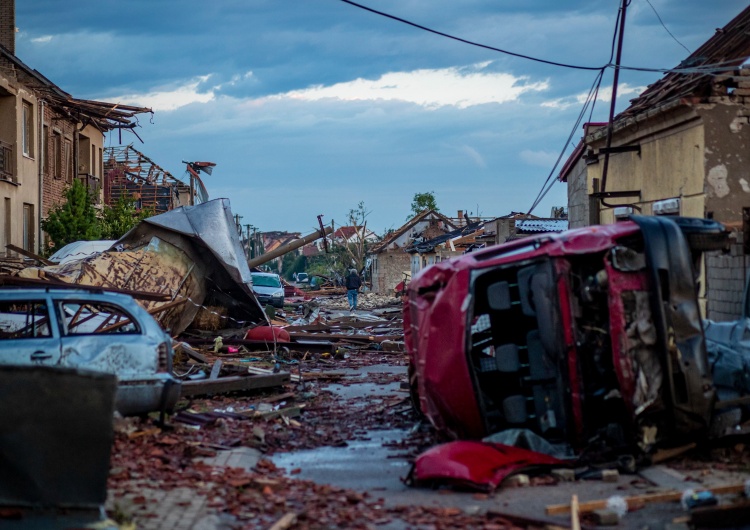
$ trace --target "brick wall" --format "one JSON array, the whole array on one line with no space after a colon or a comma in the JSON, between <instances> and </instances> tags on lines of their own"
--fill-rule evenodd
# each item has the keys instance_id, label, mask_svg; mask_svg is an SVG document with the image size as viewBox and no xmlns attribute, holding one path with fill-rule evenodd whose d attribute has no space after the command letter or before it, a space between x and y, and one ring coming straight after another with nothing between
<instances>
[{"instance_id":1,"label":"brick wall","mask_svg":"<svg viewBox=\"0 0 750 530\"><path fill-rule=\"evenodd\" d=\"M733 244L729 253L711 252L706 254L706 297L707 301L706 308L707 318L718 321L734 320L740 317L742 312L742 303L748 271L748 265L750 261L747 256L743 255L741 244Z\"/></svg>"},{"instance_id":2,"label":"brick wall","mask_svg":"<svg viewBox=\"0 0 750 530\"><path fill-rule=\"evenodd\" d=\"M0 0L0 44L12 54L15 55L15 0Z\"/></svg>"},{"instance_id":3,"label":"brick wall","mask_svg":"<svg viewBox=\"0 0 750 530\"><path fill-rule=\"evenodd\" d=\"M384 252L377 255L377 269L374 274L373 279L373 291L380 294L392 294L396 285L403 280L403 271L410 271L410 255L406 253L401 249L392 251Z\"/></svg>"},{"instance_id":4,"label":"brick wall","mask_svg":"<svg viewBox=\"0 0 750 530\"><path fill-rule=\"evenodd\" d=\"M46 146L40 146L40 151L44 149L44 158L46 162L47 171L43 175L43 194L42 217L46 218L51 208L63 202L65 190L69 183L69 174L71 170L71 163L69 160L64 166L65 176L60 178L53 175L54 159L54 152L52 136L58 130L63 138L67 138L71 143L71 151L69 156L74 157L76 147L73 141L75 129L75 124L61 118L63 117L45 105L44 117L43 121L46 126L47 137Z\"/></svg>"}]
</instances>

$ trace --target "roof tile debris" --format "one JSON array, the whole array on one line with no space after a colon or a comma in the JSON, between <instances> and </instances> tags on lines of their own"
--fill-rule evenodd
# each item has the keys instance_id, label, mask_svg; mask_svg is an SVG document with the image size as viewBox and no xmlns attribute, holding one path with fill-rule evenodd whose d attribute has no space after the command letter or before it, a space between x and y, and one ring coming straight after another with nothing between
<instances>
[{"instance_id":1,"label":"roof tile debris","mask_svg":"<svg viewBox=\"0 0 750 530\"><path fill-rule=\"evenodd\" d=\"M712 66L715 71L721 69L728 72L743 64L750 55L750 39L746 36L750 23L750 8L749 6L723 28L717 30L713 36L676 67L682 69ZM697 73L670 72L649 87L636 98L631 101L631 105L616 118L616 120L633 116L659 105L683 97L694 96L707 98L713 95L727 95L726 87L718 94L714 92L716 78L710 73Z\"/></svg>"}]
</instances>

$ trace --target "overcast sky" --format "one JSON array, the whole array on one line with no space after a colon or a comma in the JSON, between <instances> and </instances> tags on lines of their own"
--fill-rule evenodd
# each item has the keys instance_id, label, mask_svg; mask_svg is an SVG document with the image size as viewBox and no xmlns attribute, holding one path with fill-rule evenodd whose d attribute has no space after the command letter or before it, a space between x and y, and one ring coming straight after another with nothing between
<instances>
[{"instance_id":1,"label":"overcast sky","mask_svg":"<svg viewBox=\"0 0 750 530\"><path fill-rule=\"evenodd\" d=\"M578 128L569 144L567 140L598 72L544 64L465 44L360 9L339 0L79 0L61 5L59 0L17 1L17 56L75 97L151 107L155 116L140 115L139 137L125 131L122 138L180 179L186 174L181 160L215 161L214 175L204 177L211 198L229 197L233 212L261 230L313 231L320 213L326 223L344 224L347 212L363 200L369 213L367 226L380 233L405 222L414 193L434 191L440 211L454 217L459 209L488 217L529 209L564 148L566 157L582 135ZM364 5L462 39L549 61L593 68L608 64L619 0L360 0ZM632 0L628 8L622 63L631 67L672 68L746 7L747 0ZM661 74L624 71L620 75L618 111ZM591 121L606 121L613 73L607 69ZM533 212L548 217L552 206L566 205L566 189L558 182ZM116 134L107 145L119 144Z\"/></svg>"}]
</instances>

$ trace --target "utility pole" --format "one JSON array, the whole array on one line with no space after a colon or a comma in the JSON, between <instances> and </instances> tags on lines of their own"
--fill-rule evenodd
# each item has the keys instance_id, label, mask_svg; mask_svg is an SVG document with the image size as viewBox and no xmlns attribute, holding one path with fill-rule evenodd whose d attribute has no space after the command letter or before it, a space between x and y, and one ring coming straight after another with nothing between
<instances>
[{"instance_id":1,"label":"utility pole","mask_svg":"<svg viewBox=\"0 0 750 530\"><path fill-rule=\"evenodd\" d=\"M626 10L629 0L622 0L619 16L618 38L614 70L612 93L610 107L607 134L605 155L602 167L601 186L600 193L605 194L606 188L609 159L609 154L611 146L613 129L613 120L615 112L618 85L623 44ZM604 194L600 199L601 205L611 207L613 205L606 202Z\"/></svg>"},{"instance_id":2,"label":"utility pole","mask_svg":"<svg viewBox=\"0 0 750 530\"><path fill-rule=\"evenodd\" d=\"M251 258L251 249L250 232L250 228L253 226L250 224L245 224L246 232L245 238L247 259Z\"/></svg>"}]
</instances>

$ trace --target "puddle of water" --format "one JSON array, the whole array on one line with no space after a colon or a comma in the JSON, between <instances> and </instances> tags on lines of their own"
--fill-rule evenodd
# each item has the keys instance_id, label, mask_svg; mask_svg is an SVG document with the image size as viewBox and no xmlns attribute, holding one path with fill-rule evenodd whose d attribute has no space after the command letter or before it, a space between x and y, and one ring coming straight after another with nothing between
<instances>
[{"instance_id":1,"label":"puddle of water","mask_svg":"<svg viewBox=\"0 0 750 530\"><path fill-rule=\"evenodd\" d=\"M408 395L401 391L399 382L384 384L365 383L357 382L359 383L349 385L335 384L328 385L323 388L336 394L346 399L351 399L365 397L388 398L396 395L405 397Z\"/></svg>"},{"instance_id":2,"label":"puddle of water","mask_svg":"<svg viewBox=\"0 0 750 530\"><path fill-rule=\"evenodd\" d=\"M287 474L296 469L300 470L294 477L321 483L357 490L392 490L401 491L407 488L400 480L409 472L410 463L402 458L392 458L398 451L383 446L384 443L402 440L407 435L407 431L398 429L369 431L366 436L370 439L350 441L348 447L327 447L290 453L278 453L271 458L277 466L287 469Z\"/></svg>"}]
</instances>

